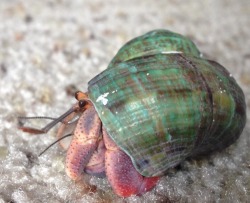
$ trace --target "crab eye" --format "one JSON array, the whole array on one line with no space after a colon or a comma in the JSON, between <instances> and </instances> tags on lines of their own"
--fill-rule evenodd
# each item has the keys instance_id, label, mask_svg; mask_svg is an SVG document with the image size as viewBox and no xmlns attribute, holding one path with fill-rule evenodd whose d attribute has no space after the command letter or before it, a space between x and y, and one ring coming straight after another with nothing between
<instances>
[{"instance_id":1,"label":"crab eye","mask_svg":"<svg viewBox=\"0 0 250 203\"><path fill-rule=\"evenodd\" d=\"M88 103L84 100L79 100L78 104L80 108L82 108Z\"/></svg>"}]
</instances>

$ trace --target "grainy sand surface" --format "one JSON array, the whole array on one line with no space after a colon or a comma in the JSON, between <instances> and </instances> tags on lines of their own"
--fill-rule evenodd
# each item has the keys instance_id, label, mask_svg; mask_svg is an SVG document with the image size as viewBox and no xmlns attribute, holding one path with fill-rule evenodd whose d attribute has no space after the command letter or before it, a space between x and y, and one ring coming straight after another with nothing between
<instances>
[{"instance_id":1,"label":"grainy sand surface","mask_svg":"<svg viewBox=\"0 0 250 203\"><path fill-rule=\"evenodd\" d=\"M213 154L205 159L186 161L177 168L170 171L168 175L162 178L154 189L141 197L119 198L112 191L106 179L102 179L94 177L86 177L89 186L81 186L77 185L67 177L64 171L65 151L58 146L53 147L42 156L37 159L36 155L55 140L55 129L44 135L29 135L17 130L16 115L45 115L55 117L61 114L71 106L75 101L69 90L73 87L86 92L88 81L107 67L109 62L121 46L127 41L150 30L161 28L168 29L190 37L197 45L206 57L217 61L222 64L230 71L241 86L245 94L248 110L250 106L250 6L249 0L206 0L200 1L190 0L182 1L162 0L156 1L152 0L122 1L108 0L104 1L96 0L87 1L53 0L38 1L32 0L1 0L0 5L0 137L0 202L24 203L35 202L166 202L249 202L250 196L250 123L248 117L246 126L239 140L233 145L222 152ZM45 124L33 122L39 126Z\"/></svg>"}]
</instances>

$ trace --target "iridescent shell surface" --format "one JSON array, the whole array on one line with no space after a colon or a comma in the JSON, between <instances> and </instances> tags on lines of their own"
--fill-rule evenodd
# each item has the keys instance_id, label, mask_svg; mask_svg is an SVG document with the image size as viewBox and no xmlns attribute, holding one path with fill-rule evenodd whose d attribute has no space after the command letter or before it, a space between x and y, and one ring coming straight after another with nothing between
<instances>
[{"instance_id":1,"label":"iridescent shell surface","mask_svg":"<svg viewBox=\"0 0 250 203\"><path fill-rule=\"evenodd\" d=\"M123 46L111 62L106 70L99 74L89 82L88 93L108 133L120 148L130 156L136 169L144 176L156 176L163 175L168 168L175 166L188 157L205 154L215 150L223 149L231 144L238 138L244 127L246 120L246 115L244 94L234 79L226 69L216 62L200 57L200 52L191 40L178 34L165 30L155 30L134 39Z\"/></svg>"}]
</instances>

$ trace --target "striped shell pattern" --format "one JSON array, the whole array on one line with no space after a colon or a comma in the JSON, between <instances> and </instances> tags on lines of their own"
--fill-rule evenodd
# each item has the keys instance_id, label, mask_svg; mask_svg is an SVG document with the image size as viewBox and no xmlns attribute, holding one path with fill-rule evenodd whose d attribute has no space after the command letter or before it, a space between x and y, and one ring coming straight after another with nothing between
<instances>
[{"instance_id":1,"label":"striped shell pattern","mask_svg":"<svg viewBox=\"0 0 250 203\"><path fill-rule=\"evenodd\" d=\"M130 41L122 47L105 70L90 81L88 87L89 97L93 103L105 128L110 136L121 149L130 156L135 167L142 176L159 176L164 174L168 168L175 166L188 157L203 155L215 150L220 150L230 145L238 138L244 127L246 118L245 101L243 92L234 79L226 69L216 62L203 58L194 43L184 36L165 30L154 30Z\"/></svg>"}]
</instances>

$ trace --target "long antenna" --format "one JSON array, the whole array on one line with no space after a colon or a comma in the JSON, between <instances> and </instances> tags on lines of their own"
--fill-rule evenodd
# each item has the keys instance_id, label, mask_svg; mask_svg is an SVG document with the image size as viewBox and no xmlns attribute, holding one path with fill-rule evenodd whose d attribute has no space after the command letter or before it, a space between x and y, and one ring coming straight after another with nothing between
<instances>
[{"instance_id":1,"label":"long antenna","mask_svg":"<svg viewBox=\"0 0 250 203\"><path fill-rule=\"evenodd\" d=\"M65 138L73 135L73 133L71 133L66 135L65 135L54 142L52 143L41 152L38 156L40 156L45 153L48 149L60 141Z\"/></svg>"},{"instance_id":2,"label":"long antenna","mask_svg":"<svg viewBox=\"0 0 250 203\"><path fill-rule=\"evenodd\" d=\"M72 113L76 111L77 111L78 107L77 109L75 106L71 108L63 114L57 118L45 117L18 117L19 121L20 122L18 122L20 126L19 127L22 131L34 134L39 134L46 133L57 124L57 123L62 122L63 119ZM32 118L36 119L43 118L48 119L52 119L53 121L49 123L44 127L40 129L30 127L22 126L23 125L21 121L21 120L28 119L32 119Z\"/></svg>"}]
</instances>

